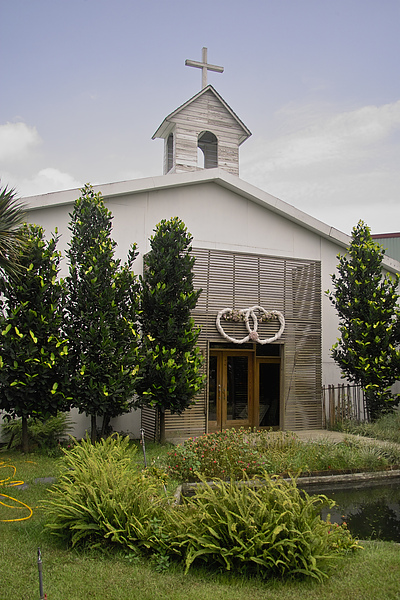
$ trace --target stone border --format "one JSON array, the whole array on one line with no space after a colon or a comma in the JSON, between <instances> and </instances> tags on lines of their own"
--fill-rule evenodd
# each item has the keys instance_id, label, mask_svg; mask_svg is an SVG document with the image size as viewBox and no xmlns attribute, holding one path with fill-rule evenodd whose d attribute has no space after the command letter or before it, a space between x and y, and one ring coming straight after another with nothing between
<instances>
[{"instance_id":1,"label":"stone border","mask_svg":"<svg viewBox=\"0 0 400 600\"><path fill-rule=\"evenodd\" d=\"M381 471L356 473L337 475L317 476L313 477L311 476L299 477L297 480L298 487L309 489L315 487L319 490L327 489L331 490L346 489L350 488L355 489L359 489L366 487L378 486L383 484L400 483L400 470Z\"/></svg>"},{"instance_id":2,"label":"stone border","mask_svg":"<svg viewBox=\"0 0 400 600\"><path fill-rule=\"evenodd\" d=\"M385 484L400 483L400 470L388 470L383 471L356 473L337 475L309 476L299 477L296 479L297 487L317 494L328 490L359 489L366 487L380 486ZM174 495L174 504L180 505L182 496L191 496L195 494L197 487L203 485L200 481L199 483L184 483L178 486ZM240 486L258 487L262 484L262 480L251 480L249 481L239 481L236 483ZM288 478L282 478L283 481L292 481ZM206 482L213 486L216 484L212 482Z\"/></svg>"}]
</instances>

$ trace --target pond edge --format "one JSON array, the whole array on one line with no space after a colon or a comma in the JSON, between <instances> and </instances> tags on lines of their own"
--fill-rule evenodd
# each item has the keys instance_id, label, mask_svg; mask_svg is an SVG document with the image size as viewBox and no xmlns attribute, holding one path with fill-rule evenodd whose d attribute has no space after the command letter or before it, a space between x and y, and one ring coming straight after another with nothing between
<instances>
[{"instance_id":1,"label":"pond edge","mask_svg":"<svg viewBox=\"0 0 400 600\"><path fill-rule=\"evenodd\" d=\"M328 475L308 476L294 478L298 487L308 492L318 493L322 493L327 490L352 489L356 490L362 488L396 483L400 483L400 469L383 471ZM200 483L184 483L178 486L174 495L174 504L179 505L182 497L194 495L198 487L205 484ZM262 486L262 480L252 480L248 481L237 481L238 486L258 487ZM280 478L284 481L293 481L289 478ZM208 485L212 486L216 484L211 480Z\"/></svg>"}]
</instances>

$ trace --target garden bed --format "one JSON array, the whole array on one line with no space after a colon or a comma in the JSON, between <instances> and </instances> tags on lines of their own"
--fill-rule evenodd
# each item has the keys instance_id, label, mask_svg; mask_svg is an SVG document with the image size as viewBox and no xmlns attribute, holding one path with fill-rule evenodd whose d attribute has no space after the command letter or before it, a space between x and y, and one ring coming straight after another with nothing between
<instances>
[{"instance_id":1,"label":"garden bed","mask_svg":"<svg viewBox=\"0 0 400 600\"><path fill-rule=\"evenodd\" d=\"M166 460L166 470L171 479L181 483L218 479L223 481L238 480L254 480L263 478L265 473L272 475L277 474L281 477L294 477L304 483L307 477L320 477L329 478L355 474L396 471L400 469L400 445L364 439L354 436L343 436L343 440L331 440L320 438L309 441L302 439L292 432L272 432L268 431L252 432L242 429L214 433L187 440L181 445L168 452Z\"/></svg>"}]
</instances>

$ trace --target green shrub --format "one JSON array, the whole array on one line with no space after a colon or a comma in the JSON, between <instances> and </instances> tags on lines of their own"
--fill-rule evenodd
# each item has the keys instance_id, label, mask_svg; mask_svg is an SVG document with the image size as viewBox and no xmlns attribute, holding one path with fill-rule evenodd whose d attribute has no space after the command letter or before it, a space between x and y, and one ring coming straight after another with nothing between
<instances>
[{"instance_id":1,"label":"green shrub","mask_svg":"<svg viewBox=\"0 0 400 600\"><path fill-rule=\"evenodd\" d=\"M171 476L182 481L194 481L197 477L196 472L201 473L204 477L209 479L218 478L229 480L231 478L242 479L246 473L250 477L260 472L264 464L263 458L257 450L254 439L250 430L240 429L231 429L210 434L206 434L196 438L190 438L167 454L167 470Z\"/></svg>"},{"instance_id":2,"label":"green shrub","mask_svg":"<svg viewBox=\"0 0 400 600\"><path fill-rule=\"evenodd\" d=\"M73 546L85 544L94 546L112 542L126 545L129 536L129 547L147 547L152 525L159 518L160 510L166 501L159 491L161 486L158 480L140 471L133 460L138 448L130 444L128 436L124 438L116 434L93 445L87 438L69 450L64 450L64 471L60 481L49 490L53 498L44 502L47 512L47 526L53 534L60 536Z\"/></svg>"},{"instance_id":3,"label":"green shrub","mask_svg":"<svg viewBox=\"0 0 400 600\"><path fill-rule=\"evenodd\" d=\"M52 497L44 503L47 510L47 526L53 534L60 536L73 546L120 545L129 551L129 557L147 555L155 562L157 570L165 570L173 559L184 563L187 572L193 563L205 563L207 567L217 567L249 575L256 574L266 577L273 575L300 574L322 579L324 571L324 561L352 548L357 548L357 544L347 530L324 521L318 516L322 507L335 504L324 496L312 497L298 490L294 481L290 483L270 477L265 473L258 489L252 489L248 481L224 483L220 480L212 487L203 481L194 498L188 499L179 507L169 503L159 480L138 469L133 460L138 448L117 434L93 445L87 439L64 451L64 469L60 482L50 489Z\"/></svg>"},{"instance_id":4,"label":"green shrub","mask_svg":"<svg viewBox=\"0 0 400 600\"><path fill-rule=\"evenodd\" d=\"M385 469L392 465L400 465L400 453L396 446L386 447L377 444L371 445L357 439L348 438L340 442L324 439L316 441L302 442L291 432L252 431L243 429L237 430L232 429L190 439L169 452L166 459L167 471L174 478L181 481L193 481L202 477L209 479L219 478L225 480L259 476L265 471L270 474L299 473L307 474L318 471L372 471Z\"/></svg>"},{"instance_id":5,"label":"green shrub","mask_svg":"<svg viewBox=\"0 0 400 600\"><path fill-rule=\"evenodd\" d=\"M400 448L394 445L383 446L377 443L364 441L359 439L347 438L340 442L328 440L311 441L300 445L296 453L285 457L287 461L287 471L295 473L301 470L304 474L320 471L351 471L355 472L362 471L369 472L386 469L390 466L400 464Z\"/></svg>"},{"instance_id":6,"label":"green shrub","mask_svg":"<svg viewBox=\"0 0 400 600\"><path fill-rule=\"evenodd\" d=\"M383 416L374 423L372 425L372 432L371 437L396 443L400 443L400 410L395 410L393 412Z\"/></svg>"},{"instance_id":7,"label":"green shrub","mask_svg":"<svg viewBox=\"0 0 400 600\"><path fill-rule=\"evenodd\" d=\"M350 419L344 419L343 421L339 421L330 429L353 435L359 435L363 436L372 437L372 433L374 424L366 421L361 422L356 420Z\"/></svg>"},{"instance_id":8,"label":"green shrub","mask_svg":"<svg viewBox=\"0 0 400 600\"><path fill-rule=\"evenodd\" d=\"M267 453L276 452L285 453L293 451L296 452L301 444L300 440L294 432L288 431L259 430L253 433L255 442L254 442L258 450L263 453Z\"/></svg>"},{"instance_id":9,"label":"green shrub","mask_svg":"<svg viewBox=\"0 0 400 600\"><path fill-rule=\"evenodd\" d=\"M334 429L349 434L364 436L396 443L400 443L400 409L393 410L394 411L384 415L374 422L360 422L350 419L336 423Z\"/></svg>"},{"instance_id":10,"label":"green shrub","mask_svg":"<svg viewBox=\"0 0 400 600\"><path fill-rule=\"evenodd\" d=\"M324 496L309 496L297 488L295 481L289 482L270 477L264 472L262 485L256 490L246 485L239 485L234 482L226 483L219 481L211 485L203 481L194 498L187 499L185 507L169 517L169 535L170 551L175 552L185 563L186 571L195 563L204 563L209 567L216 567L248 575L256 574L264 577L301 574L321 579L324 575L324 561L348 550L357 548L358 544L344 527L331 525L320 518L320 511L325 506L332 507L335 503Z\"/></svg>"},{"instance_id":11,"label":"green shrub","mask_svg":"<svg viewBox=\"0 0 400 600\"><path fill-rule=\"evenodd\" d=\"M69 413L59 412L56 416L52 416L47 419L43 420L34 417L28 418L28 436L32 447L55 449L60 441L64 441L68 434L73 428L73 423L69 417ZM19 418L2 423L2 436L8 444L10 448L19 448L22 444L22 420Z\"/></svg>"},{"instance_id":12,"label":"green shrub","mask_svg":"<svg viewBox=\"0 0 400 600\"><path fill-rule=\"evenodd\" d=\"M395 443L387 443L383 445L371 442L371 443L366 444L359 450L365 460L365 464L369 458L371 468L368 470L380 470L385 469L391 466L400 466L400 446Z\"/></svg>"}]
</instances>

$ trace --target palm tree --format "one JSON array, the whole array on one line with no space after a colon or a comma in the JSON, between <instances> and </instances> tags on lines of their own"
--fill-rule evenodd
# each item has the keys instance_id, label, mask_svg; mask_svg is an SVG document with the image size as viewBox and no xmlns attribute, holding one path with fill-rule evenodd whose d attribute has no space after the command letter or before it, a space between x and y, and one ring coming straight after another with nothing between
<instances>
[{"instance_id":1,"label":"palm tree","mask_svg":"<svg viewBox=\"0 0 400 600\"><path fill-rule=\"evenodd\" d=\"M16 192L14 188L0 187L0 276L7 274L12 276L18 273L18 254L24 243L24 238L20 227L25 219L25 207L16 196Z\"/></svg>"}]
</instances>

